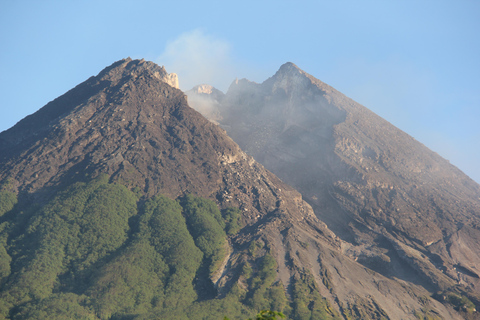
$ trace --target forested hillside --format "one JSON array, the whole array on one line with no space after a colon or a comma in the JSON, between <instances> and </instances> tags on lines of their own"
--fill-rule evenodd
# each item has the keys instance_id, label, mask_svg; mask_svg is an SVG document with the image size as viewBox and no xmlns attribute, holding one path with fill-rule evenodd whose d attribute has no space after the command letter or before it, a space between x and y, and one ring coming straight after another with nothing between
<instances>
[{"instance_id":1,"label":"forested hillside","mask_svg":"<svg viewBox=\"0 0 480 320\"><path fill-rule=\"evenodd\" d=\"M246 318L260 310L269 308L290 313L322 314L326 318L338 318L326 301L311 291L312 279L299 279L294 288L293 310L289 305L283 286L276 279L276 262L262 242L253 242L241 252L243 262L237 279L241 285L235 285L231 291L216 299L218 292L212 280L220 270L230 248L229 238L234 237L242 225L238 208L230 207L221 212L215 203L210 200L189 195L174 200L162 195L147 199L119 184L109 183L109 176L104 175L86 182L77 182L57 194L43 206L19 204L15 195L7 190L7 185L0 194L2 206L0 251L3 262L1 272L1 313L3 318L23 319L221 319L226 315L232 318ZM313 301L315 305L312 311L305 308Z\"/></svg>"}]
</instances>

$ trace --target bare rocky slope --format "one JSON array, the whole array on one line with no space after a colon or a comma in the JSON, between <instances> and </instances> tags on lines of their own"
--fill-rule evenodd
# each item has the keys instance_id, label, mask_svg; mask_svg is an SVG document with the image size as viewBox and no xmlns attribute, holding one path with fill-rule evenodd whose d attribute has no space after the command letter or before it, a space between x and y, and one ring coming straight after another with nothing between
<instances>
[{"instance_id":1,"label":"bare rocky slope","mask_svg":"<svg viewBox=\"0 0 480 320\"><path fill-rule=\"evenodd\" d=\"M278 75L265 83L275 95L252 94L252 100L242 98L242 88L261 88L257 84L242 82L233 85L228 99L231 115L222 117L233 137L245 127L253 134L237 141L273 170L282 173L289 164L295 163L294 172L282 176L301 190L316 210L302 200L301 194L283 182L248 155L220 128L189 107L184 93L170 85L175 83L165 69L147 61L126 59L117 62L0 134L0 179L3 195L15 194L19 204L0 213L0 318L23 319L38 305L45 306L49 319L66 317L60 304L48 307L59 299L81 299L79 310L88 315L83 319L145 319L144 310L154 310L154 300L135 308L121 313L121 306L128 301L117 301L118 308L105 314L93 291L112 269L112 279L118 279L115 263L134 240L129 239L137 227L127 226L126 241L91 267L80 272L67 265L53 272L51 289L29 288L29 277L36 277L48 264L35 265L35 256L48 254L48 250L27 241L47 213L53 215L51 219L73 232L54 211L37 210L71 184L107 174L109 182L127 187L145 200L162 193L173 199L190 194L214 200L220 208L239 207L243 227L238 233L228 236L226 253L221 265L208 277L215 288L213 297L197 288L198 301L209 299L227 301L235 289L246 308L266 307L283 309L293 319L413 319L424 317L443 319L462 319L461 306L431 298L433 291L452 288L457 282L474 287L477 261L478 228L476 224L478 203L470 198L479 188L454 169L439 176L442 166L433 161L424 163L407 153L400 159L394 156L386 157L384 149L364 146L363 130L349 135L353 127L341 124L357 121L367 128L369 116L381 121L363 109L364 118L354 119L348 113L357 106L349 100L343 109L334 106L339 95L289 64L285 68L293 68L281 81ZM284 117L281 112L275 112L277 121L270 122L268 108L273 109L287 97L305 101L316 117L286 110L290 124L278 126ZM429 195L429 211L420 211L419 204L406 195L405 186L410 186L411 192ZM253 110L259 101L271 103L256 115L242 111L242 100ZM283 303L257 304L258 296L286 297ZM444 182L431 193L423 175ZM405 169L393 177L387 168L403 161ZM300 172L310 157L315 157L318 167ZM100 296L110 301L119 295L106 287ZM81 288L68 286L75 277L87 279ZM248 116L238 126L227 119L241 114ZM418 221L428 223L432 233L427 235L419 229ZM457 175L464 180L458 191L450 186ZM45 226L42 241L56 239ZM319 100L327 108L318 114L314 110ZM297 93L298 83L307 85L310 90ZM399 175L416 176L420 169L423 174L413 181ZM397 130L398 139L410 141L409 137ZM456 215L449 211L447 205L456 205ZM20 283L27 294L19 298ZM302 122L319 120L316 127ZM137 261L125 257L126 265ZM290 72L298 72L298 77L291 79ZM266 150L264 157L253 151ZM22 211L26 202L30 211ZM273 256L274 265L266 263ZM316 137L308 137L311 129ZM411 276L414 269L420 276Z\"/></svg>"},{"instance_id":2,"label":"bare rocky slope","mask_svg":"<svg viewBox=\"0 0 480 320\"><path fill-rule=\"evenodd\" d=\"M300 69L292 63L285 63L274 76L259 84L244 79L234 81L225 95L211 89L212 95L196 87L187 92L190 104L209 118L220 124L242 149L287 183L295 187L313 208L317 217L328 225L342 241L342 253L365 266L391 279L418 284L432 293L459 289L477 302L480 291L480 186L443 158L366 108ZM348 290L342 293L342 298L348 297Z\"/></svg>"}]
</instances>

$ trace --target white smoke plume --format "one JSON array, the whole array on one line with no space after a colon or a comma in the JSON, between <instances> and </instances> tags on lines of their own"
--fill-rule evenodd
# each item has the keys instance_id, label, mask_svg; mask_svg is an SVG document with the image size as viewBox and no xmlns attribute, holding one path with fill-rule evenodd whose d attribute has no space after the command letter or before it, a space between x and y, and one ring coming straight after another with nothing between
<instances>
[{"instance_id":1,"label":"white smoke plume","mask_svg":"<svg viewBox=\"0 0 480 320\"><path fill-rule=\"evenodd\" d=\"M223 91L227 89L230 84L235 78L235 74L231 54L231 45L226 41L207 34L203 31L198 29L182 34L174 40L168 43L164 51L158 58L156 62L160 65L164 65L169 73L177 73L179 80L179 85L182 90L188 90L196 85L203 84L209 84Z\"/></svg>"}]
</instances>

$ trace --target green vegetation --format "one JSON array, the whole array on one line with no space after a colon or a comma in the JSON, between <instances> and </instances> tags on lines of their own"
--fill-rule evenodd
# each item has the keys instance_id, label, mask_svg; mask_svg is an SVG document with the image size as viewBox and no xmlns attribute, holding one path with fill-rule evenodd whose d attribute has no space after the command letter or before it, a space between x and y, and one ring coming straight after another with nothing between
<instances>
[{"instance_id":1,"label":"green vegetation","mask_svg":"<svg viewBox=\"0 0 480 320\"><path fill-rule=\"evenodd\" d=\"M260 320L277 319L277 315L280 318L285 318L285 316L283 313L269 310L263 310L254 317L256 318L250 318L247 320ZM229 320L226 316L224 319L225 320Z\"/></svg>"},{"instance_id":2,"label":"green vegetation","mask_svg":"<svg viewBox=\"0 0 480 320\"><path fill-rule=\"evenodd\" d=\"M459 311L472 312L475 310L475 304L471 301L465 296L452 292L448 292L444 294L445 296L445 301L451 304L455 307L455 309Z\"/></svg>"},{"instance_id":3,"label":"green vegetation","mask_svg":"<svg viewBox=\"0 0 480 320\"><path fill-rule=\"evenodd\" d=\"M202 251L209 266L210 276L218 268L226 253L226 235L224 230L225 224L218 208L215 203L209 200L188 195L183 199L182 204L188 227L198 248Z\"/></svg>"},{"instance_id":4,"label":"green vegetation","mask_svg":"<svg viewBox=\"0 0 480 320\"><path fill-rule=\"evenodd\" d=\"M0 190L0 217L1 217L6 213L13 209L14 206L17 202L17 198L15 193L6 190L2 190L1 192Z\"/></svg>"},{"instance_id":5,"label":"green vegetation","mask_svg":"<svg viewBox=\"0 0 480 320\"><path fill-rule=\"evenodd\" d=\"M139 190L130 191L122 185L109 183L109 176L101 176L90 181L75 183L55 195L42 206L26 203L17 204L16 194L3 188L0 194L0 319L221 319L226 313L237 319L254 315L254 311L244 303L245 292L235 284L222 299L204 299L201 285L196 287L199 277L210 283L209 276L215 272L225 257L227 246L227 235L234 235L241 229L240 212L237 208L227 208L221 213L214 202L190 195L176 201L160 195L148 200L140 200L141 195Z\"/></svg>"},{"instance_id":6,"label":"green vegetation","mask_svg":"<svg viewBox=\"0 0 480 320\"><path fill-rule=\"evenodd\" d=\"M161 195L142 200L140 190L131 191L119 184L110 183L107 175L89 181L75 183L54 195L42 205L17 200L16 194L3 188L0 195L0 319L193 319L218 320L227 315L233 319L244 319L254 316L258 310L278 310L299 319L334 319L327 303L312 288L313 284L303 279L298 279L293 286L295 297L291 302L285 294L286 290L277 278L277 264L264 240L253 241L244 253L244 261L237 279L233 279L227 291L217 298L217 292L210 278L220 267L226 256L229 236L235 236L241 229L241 211L237 208L219 209L213 201L189 195L177 200L173 200ZM263 311L252 319L275 319L284 315L279 312ZM305 311L309 317L296 317Z\"/></svg>"},{"instance_id":7,"label":"green vegetation","mask_svg":"<svg viewBox=\"0 0 480 320\"><path fill-rule=\"evenodd\" d=\"M163 307L165 279L168 274L168 268L160 254L145 240L138 240L126 249L121 254L99 270L95 272L93 284L87 291L87 295L91 297L92 305L99 315L103 318L107 318L113 314L145 313L158 306Z\"/></svg>"},{"instance_id":8,"label":"green vegetation","mask_svg":"<svg viewBox=\"0 0 480 320\"><path fill-rule=\"evenodd\" d=\"M239 208L234 207L230 207L226 209L225 209L222 215L224 219L225 223L225 230L228 235L234 235L238 233L243 226L240 219L241 217L241 212Z\"/></svg>"},{"instance_id":9,"label":"green vegetation","mask_svg":"<svg viewBox=\"0 0 480 320\"><path fill-rule=\"evenodd\" d=\"M19 308L14 317L15 320L31 319L44 320L59 320L68 319L91 320L98 319L95 315L92 309L86 306L88 303L88 298L71 293L62 293L58 294L53 294L47 298L40 301L33 301Z\"/></svg>"},{"instance_id":10,"label":"green vegetation","mask_svg":"<svg viewBox=\"0 0 480 320\"><path fill-rule=\"evenodd\" d=\"M250 288L249 293L250 297L248 301L251 306L255 309L260 310L269 308L269 301L265 298L267 298L267 289L271 287L276 277L276 269L277 267L275 259L269 254L266 254L262 259L260 263L259 269L255 276L251 279L250 284Z\"/></svg>"},{"instance_id":11,"label":"green vegetation","mask_svg":"<svg viewBox=\"0 0 480 320\"><path fill-rule=\"evenodd\" d=\"M303 273L295 279L293 286L293 318L301 320L311 320L342 319L325 298L321 297L316 287L316 285L312 275L308 273Z\"/></svg>"},{"instance_id":12,"label":"green vegetation","mask_svg":"<svg viewBox=\"0 0 480 320\"><path fill-rule=\"evenodd\" d=\"M241 275L246 279L250 279L252 274L253 270L249 262L245 262L242 267Z\"/></svg>"},{"instance_id":13,"label":"green vegetation","mask_svg":"<svg viewBox=\"0 0 480 320\"><path fill-rule=\"evenodd\" d=\"M249 246L248 250L249 254L253 257L256 257L258 250L263 248L263 243L262 243L258 241L252 241Z\"/></svg>"},{"instance_id":14,"label":"green vegetation","mask_svg":"<svg viewBox=\"0 0 480 320\"><path fill-rule=\"evenodd\" d=\"M227 314L231 316L235 319L242 319L246 317L250 316L255 313L249 308L240 302L237 295L234 293L229 293L225 298L221 299L211 299L204 301L195 303L188 309L187 313L188 319L196 320L197 319L214 320L218 320L222 319Z\"/></svg>"},{"instance_id":15,"label":"green vegetation","mask_svg":"<svg viewBox=\"0 0 480 320\"><path fill-rule=\"evenodd\" d=\"M10 275L11 270L10 265L12 260L6 249L7 243L9 226L11 225L8 221L4 221L6 217L5 214L11 211L17 203L17 197L15 193L3 189L0 193L0 285L3 279Z\"/></svg>"},{"instance_id":16,"label":"green vegetation","mask_svg":"<svg viewBox=\"0 0 480 320\"><path fill-rule=\"evenodd\" d=\"M50 298L53 293L59 291L61 287L76 287L80 285L86 270L121 246L127 238L127 233L129 229L128 220L136 211L136 198L131 196L130 192L122 186L107 184L108 177L101 177L88 184L80 183L74 185L56 196L28 220L25 231L15 238L7 250L13 253L12 270L19 270L8 278L4 286L1 299L7 304L15 305L33 300L39 300ZM63 280L60 284L59 277Z\"/></svg>"}]
</instances>

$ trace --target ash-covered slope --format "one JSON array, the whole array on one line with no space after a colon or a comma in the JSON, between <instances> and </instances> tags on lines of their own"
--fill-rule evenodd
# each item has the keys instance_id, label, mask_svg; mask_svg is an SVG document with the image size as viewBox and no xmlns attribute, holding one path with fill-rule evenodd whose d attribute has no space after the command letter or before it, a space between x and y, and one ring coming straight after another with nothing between
<instances>
[{"instance_id":1,"label":"ash-covered slope","mask_svg":"<svg viewBox=\"0 0 480 320\"><path fill-rule=\"evenodd\" d=\"M473 295L480 294L480 186L447 161L408 135L364 107L290 63L285 63L274 76L259 84L243 79L234 81L224 97L215 96L215 113L220 124L240 147L287 183L299 190L321 220L345 242L345 253L359 262L387 276L414 282L420 284L432 292L447 290L458 285ZM192 106L201 97L205 104L208 94L192 90L187 93Z\"/></svg>"},{"instance_id":2,"label":"ash-covered slope","mask_svg":"<svg viewBox=\"0 0 480 320\"><path fill-rule=\"evenodd\" d=\"M0 135L0 319L218 319L225 315L241 320L263 309L283 310L291 319L405 319L428 315L448 319L460 319L454 308L430 298L428 291L413 282L396 281L371 270L354 260L357 247L341 240L319 220L298 192L282 182L240 149L221 128L211 123L187 105L186 95L171 85L173 77L152 62L127 59L117 62L31 115ZM400 241L393 239L391 244L406 256L418 254ZM388 267L389 256L378 251L372 258Z\"/></svg>"}]
</instances>

